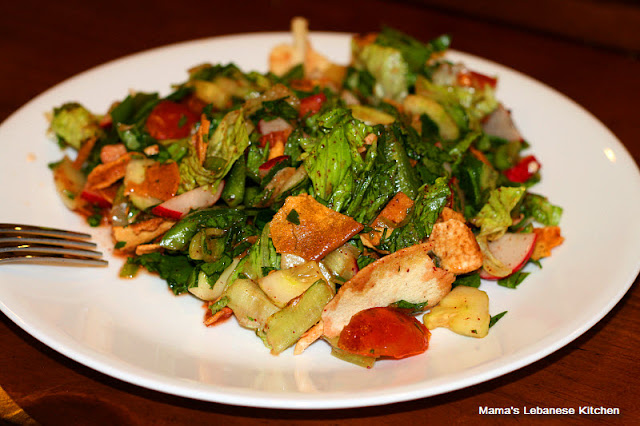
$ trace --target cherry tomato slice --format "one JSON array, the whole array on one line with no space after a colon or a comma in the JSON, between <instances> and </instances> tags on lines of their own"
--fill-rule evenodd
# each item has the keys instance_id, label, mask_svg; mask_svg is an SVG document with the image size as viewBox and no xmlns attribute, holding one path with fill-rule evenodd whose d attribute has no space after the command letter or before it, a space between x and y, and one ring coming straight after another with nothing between
<instances>
[{"instance_id":1,"label":"cherry tomato slice","mask_svg":"<svg viewBox=\"0 0 640 426\"><path fill-rule=\"evenodd\" d=\"M326 95L323 93L317 93L319 94L309 96L300 100L300 105L299 116L302 117L315 114L319 111L326 100Z\"/></svg>"},{"instance_id":2,"label":"cherry tomato slice","mask_svg":"<svg viewBox=\"0 0 640 426\"><path fill-rule=\"evenodd\" d=\"M166 100L157 104L151 112L146 122L146 126L149 133L152 137L159 140L183 138L189 136L193 124L198 121L198 117L187 106Z\"/></svg>"},{"instance_id":3,"label":"cherry tomato slice","mask_svg":"<svg viewBox=\"0 0 640 426\"><path fill-rule=\"evenodd\" d=\"M513 182L520 183L524 183L528 181L535 173L539 171L541 165L533 155L531 155L521 159L516 165L504 171L506 177Z\"/></svg>"},{"instance_id":4,"label":"cherry tomato slice","mask_svg":"<svg viewBox=\"0 0 640 426\"><path fill-rule=\"evenodd\" d=\"M361 311L352 317L349 323L342 331L339 337L338 344L339 348L349 352L365 356L378 357L404 358L422 353L428 348L430 333L423 324L413 317L406 314L395 308L377 307Z\"/></svg>"}]
</instances>

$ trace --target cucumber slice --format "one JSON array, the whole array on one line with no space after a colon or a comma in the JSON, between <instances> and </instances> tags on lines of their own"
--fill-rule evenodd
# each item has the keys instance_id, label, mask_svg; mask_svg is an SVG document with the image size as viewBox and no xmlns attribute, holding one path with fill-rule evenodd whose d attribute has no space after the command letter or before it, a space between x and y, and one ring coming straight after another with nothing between
<instances>
[{"instance_id":1,"label":"cucumber slice","mask_svg":"<svg viewBox=\"0 0 640 426\"><path fill-rule=\"evenodd\" d=\"M300 296L292 300L286 307L270 316L267 320L263 330L265 343L271 348L271 354L279 354L297 342L304 332L305 332L317 323L321 318L322 312L325 306L333 297L334 293L330 286L323 280L319 280L312 285Z\"/></svg>"}]
</instances>

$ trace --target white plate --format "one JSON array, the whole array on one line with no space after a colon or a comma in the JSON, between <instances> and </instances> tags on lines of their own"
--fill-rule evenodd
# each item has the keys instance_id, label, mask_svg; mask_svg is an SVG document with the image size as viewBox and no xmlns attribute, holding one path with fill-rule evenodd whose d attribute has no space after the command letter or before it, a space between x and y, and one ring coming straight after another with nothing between
<instances>
[{"instance_id":1,"label":"white plate","mask_svg":"<svg viewBox=\"0 0 640 426\"><path fill-rule=\"evenodd\" d=\"M472 69L499 76L499 98L512 109L515 120L542 164L543 183L535 189L565 208L562 227L566 242L515 291L484 282L482 289L489 293L492 314L509 311L485 339L468 339L438 328L433 334L430 348L425 354L400 361L381 361L370 371L332 358L324 341L314 344L303 355L294 357L290 350L275 358L254 334L231 321L214 328L203 327L201 302L188 296L174 298L161 279L147 275L131 281L116 278L122 261L112 257L109 236L88 227L81 218L66 210L56 194L47 164L62 157L56 145L44 136L47 125L43 114L66 101L77 100L95 112L105 112L112 101L123 98L129 89L169 93L171 83L185 81L188 67L204 62L235 62L243 69L265 71L269 48L290 38L286 33L223 37L173 45L123 58L80 74L41 94L10 117L0 128L0 167L3 221L29 223L90 231L96 235L111 264L108 269L73 268L7 265L0 270L0 308L12 320L42 342L74 360L119 379L164 392L204 400L239 405L288 408L332 408L376 405L430 396L476 384L523 367L564 346L595 324L621 299L638 274L640 249L640 173L623 146L599 121L569 99L538 82L505 67L465 54L451 51L450 58L466 62ZM313 34L314 47L342 63L349 61L348 34Z\"/></svg>"}]
</instances>

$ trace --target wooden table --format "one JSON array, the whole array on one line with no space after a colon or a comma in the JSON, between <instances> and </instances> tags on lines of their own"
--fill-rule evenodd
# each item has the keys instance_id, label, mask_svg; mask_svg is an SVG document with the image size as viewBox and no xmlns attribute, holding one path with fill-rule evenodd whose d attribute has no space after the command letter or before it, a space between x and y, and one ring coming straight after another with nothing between
<instances>
[{"instance_id":1,"label":"wooden table","mask_svg":"<svg viewBox=\"0 0 640 426\"><path fill-rule=\"evenodd\" d=\"M636 161L640 162L638 99L640 92L640 62L632 54L585 45L471 17L450 14L413 3L382 1L347 1L299 2L288 0L228 2L178 1L139 2L114 0L98 3L83 1L40 2L32 1L4 2L0 29L0 120L49 87L81 71L117 57L177 41L242 32L287 30L291 16L308 16L313 30L364 32L376 30L383 22L424 40L446 32L453 35L455 48L499 62L525 73L568 95L594 114L620 138ZM529 418L502 416L489 418L478 416L478 406L508 406L573 407L588 405L621 408L621 416L544 417L550 422L581 423L587 421L627 424L640 418L639 396L640 358L640 295L637 278L634 287L602 321L575 341L551 355L523 369L479 385L435 397L380 407L330 411L293 411L244 408L196 401L144 389L103 375L58 354L24 332L4 315L0 315L0 387L34 419L44 424L215 424L242 425L284 422L311 424L377 424L452 423L525 421Z\"/></svg>"}]
</instances>

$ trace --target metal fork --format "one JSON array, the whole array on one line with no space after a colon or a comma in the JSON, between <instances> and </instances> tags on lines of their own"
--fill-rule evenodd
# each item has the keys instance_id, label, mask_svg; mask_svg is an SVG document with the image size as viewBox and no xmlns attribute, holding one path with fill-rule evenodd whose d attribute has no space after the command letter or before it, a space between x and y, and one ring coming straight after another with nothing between
<instances>
[{"instance_id":1,"label":"metal fork","mask_svg":"<svg viewBox=\"0 0 640 426\"><path fill-rule=\"evenodd\" d=\"M101 258L103 253L93 250L97 247L95 243L88 241L92 235L71 231L30 225L0 223L0 264L34 264L88 266L105 266L109 263Z\"/></svg>"}]
</instances>

